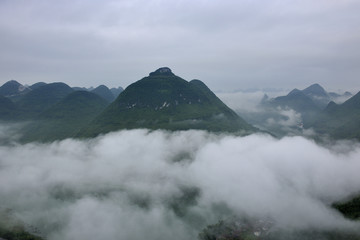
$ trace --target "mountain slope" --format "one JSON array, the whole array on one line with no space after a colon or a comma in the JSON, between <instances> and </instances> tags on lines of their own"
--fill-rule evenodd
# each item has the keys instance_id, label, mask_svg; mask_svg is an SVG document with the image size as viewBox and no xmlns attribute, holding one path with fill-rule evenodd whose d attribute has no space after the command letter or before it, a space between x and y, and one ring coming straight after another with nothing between
<instances>
[{"instance_id":1,"label":"mountain slope","mask_svg":"<svg viewBox=\"0 0 360 240\"><path fill-rule=\"evenodd\" d=\"M26 142L33 141L49 141L62 139L74 136L79 130L85 126L106 108L108 102L99 96L93 93L85 91L76 91L71 93L65 98L42 113L38 116L36 121L29 124L23 130L23 136L21 140Z\"/></svg>"},{"instance_id":2,"label":"mountain slope","mask_svg":"<svg viewBox=\"0 0 360 240\"><path fill-rule=\"evenodd\" d=\"M314 84L313 84L301 91L306 95L309 96L323 97L327 97L328 95L328 94L323 87L316 83Z\"/></svg>"},{"instance_id":3,"label":"mountain slope","mask_svg":"<svg viewBox=\"0 0 360 240\"><path fill-rule=\"evenodd\" d=\"M334 102L330 102L326 108L319 116L315 122L312 126L316 131L322 134L328 134L332 137L337 139L344 138L350 139L351 138L355 138L360 140L360 92L359 92L342 104L338 105Z\"/></svg>"},{"instance_id":4,"label":"mountain slope","mask_svg":"<svg viewBox=\"0 0 360 240\"><path fill-rule=\"evenodd\" d=\"M160 68L146 77L128 86L109 107L92 122L79 136L91 137L99 134L121 129L145 128L154 129L182 130L189 129L203 129L213 131L250 131L255 129L243 120L224 104L199 80L189 82L173 74L169 68Z\"/></svg>"},{"instance_id":5,"label":"mountain slope","mask_svg":"<svg viewBox=\"0 0 360 240\"><path fill-rule=\"evenodd\" d=\"M7 120L11 119L16 112L16 107L14 103L9 99L5 97L0 95L0 120Z\"/></svg>"},{"instance_id":6,"label":"mountain slope","mask_svg":"<svg viewBox=\"0 0 360 240\"><path fill-rule=\"evenodd\" d=\"M7 97L21 94L25 93L29 91L29 89L21 84L14 80L11 80L7 82L0 87L0 95Z\"/></svg>"},{"instance_id":7,"label":"mountain slope","mask_svg":"<svg viewBox=\"0 0 360 240\"><path fill-rule=\"evenodd\" d=\"M314 102L311 98L304 94L302 90L294 89L288 95L284 96L277 97L273 99L267 100L264 99L261 103L262 106L266 108L273 109L281 108L284 109L292 109L301 114L304 126L308 127L307 126L314 121L313 120L321 110Z\"/></svg>"},{"instance_id":8,"label":"mountain slope","mask_svg":"<svg viewBox=\"0 0 360 240\"><path fill-rule=\"evenodd\" d=\"M48 83L42 82L38 82L34 84L32 84L29 88L32 90L34 90L42 86L44 86Z\"/></svg>"},{"instance_id":9,"label":"mountain slope","mask_svg":"<svg viewBox=\"0 0 360 240\"><path fill-rule=\"evenodd\" d=\"M25 95L29 92L31 91L31 89L25 86L14 80L11 80L7 82L0 87L0 95L3 96L7 97L14 102L16 102L18 101Z\"/></svg>"},{"instance_id":10,"label":"mountain slope","mask_svg":"<svg viewBox=\"0 0 360 240\"><path fill-rule=\"evenodd\" d=\"M325 89L318 84L314 84L308 87L301 91L306 95L320 108L325 108L327 104L331 101L330 95L325 91Z\"/></svg>"},{"instance_id":11,"label":"mountain slope","mask_svg":"<svg viewBox=\"0 0 360 240\"><path fill-rule=\"evenodd\" d=\"M70 93L74 91L73 89L64 83L53 83L44 85L39 87L28 93L21 99L18 101L17 105L20 111L19 118L24 119L30 119L35 117L64 98Z\"/></svg>"}]
</instances>

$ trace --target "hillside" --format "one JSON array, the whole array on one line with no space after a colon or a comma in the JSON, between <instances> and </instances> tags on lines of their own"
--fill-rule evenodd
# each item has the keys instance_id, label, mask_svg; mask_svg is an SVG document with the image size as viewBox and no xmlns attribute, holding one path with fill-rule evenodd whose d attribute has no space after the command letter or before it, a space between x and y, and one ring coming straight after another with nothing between
<instances>
[{"instance_id":1,"label":"hillside","mask_svg":"<svg viewBox=\"0 0 360 240\"><path fill-rule=\"evenodd\" d=\"M146 77L128 86L118 97L115 101L106 108L104 112L97 117L86 129L80 133L80 136L91 137L99 134L122 129L144 128L155 129L180 130L193 129L202 129L212 131L227 131L231 132L242 131L253 131L254 129L223 103L201 81L197 80L189 82L173 74L169 68L160 68Z\"/></svg>"},{"instance_id":2,"label":"hillside","mask_svg":"<svg viewBox=\"0 0 360 240\"><path fill-rule=\"evenodd\" d=\"M34 84L32 84L29 88L32 90L34 90L42 86L44 86L48 83L42 82L38 82Z\"/></svg>"},{"instance_id":3,"label":"hillside","mask_svg":"<svg viewBox=\"0 0 360 240\"><path fill-rule=\"evenodd\" d=\"M64 83L53 83L44 85L37 88L28 93L22 98L17 102L17 104L19 111L19 119L32 119L41 113L61 100L65 97L74 90Z\"/></svg>"},{"instance_id":4,"label":"hillside","mask_svg":"<svg viewBox=\"0 0 360 240\"><path fill-rule=\"evenodd\" d=\"M0 120L8 120L12 118L16 111L16 107L14 103L9 99L5 97L0 95Z\"/></svg>"},{"instance_id":5,"label":"hillside","mask_svg":"<svg viewBox=\"0 0 360 240\"><path fill-rule=\"evenodd\" d=\"M34 141L49 141L63 139L74 136L79 130L88 124L92 120L102 111L105 109L108 104L106 100L93 93L85 91L76 91L71 93L65 98L39 115L36 121L29 124L23 129L23 136L21 140L25 142Z\"/></svg>"},{"instance_id":6,"label":"hillside","mask_svg":"<svg viewBox=\"0 0 360 240\"><path fill-rule=\"evenodd\" d=\"M333 102L330 102L324 111L319 115L317 119L312 126L318 133L323 134L327 134L336 139L352 139L354 138L360 140L360 92L359 92L342 104L339 105Z\"/></svg>"},{"instance_id":7,"label":"hillside","mask_svg":"<svg viewBox=\"0 0 360 240\"><path fill-rule=\"evenodd\" d=\"M7 97L11 100L15 102L22 98L24 95L31 91L31 89L25 86L14 80L11 80L7 82L0 87L0 95L3 96Z\"/></svg>"}]
</instances>

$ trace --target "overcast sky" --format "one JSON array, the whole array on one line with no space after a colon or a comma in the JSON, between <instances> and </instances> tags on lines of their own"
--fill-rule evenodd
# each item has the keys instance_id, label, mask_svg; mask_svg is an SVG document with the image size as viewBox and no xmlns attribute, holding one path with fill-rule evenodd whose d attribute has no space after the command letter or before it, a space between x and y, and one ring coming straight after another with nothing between
<instances>
[{"instance_id":1,"label":"overcast sky","mask_svg":"<svg viewBox=\"0 0 360 240\"><path fill-rule=\"evenodd\" d=\"M329 90L360 90L360 0L196 0L67 0L0 0L0 85L13 78L23 84L30 84L40 81L50 82L61 81L73 86L96 86L103 83L109 87L120 86L125 87L160 67L169 66L175 74L187 80L199 79L205 82L213 90L229 90L266 87L303 88L313 83L319 83Z\"/></svg>"}]
</instances>

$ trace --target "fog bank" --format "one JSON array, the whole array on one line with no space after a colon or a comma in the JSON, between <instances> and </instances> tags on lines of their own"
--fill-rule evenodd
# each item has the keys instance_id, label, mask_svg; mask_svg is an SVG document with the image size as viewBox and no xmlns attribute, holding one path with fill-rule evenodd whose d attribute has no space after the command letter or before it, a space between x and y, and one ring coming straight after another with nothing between
<instances>
[{"instance_id":1,"label":"fog bank","mask_svg":"<svg viewBox=\"0 0 360 240\"><path fill-rule=\"evenodd\" d=\"M69 139L49 144L31 144L0 147L0 210L10 209L15 217L36 228L50 240L74 239L196 239L198 232L205 226L232 215L243 215L259 218L271 217L277 226L298 229L313 227L320 229L351 228L360 226L347 220L328 206L333 202L341 200L360 192L360 150L359 145L338 143L334 144L331 149L319 146L313 142L301 137L287 137L279 140L265 135L252 135L244 137L211 134L203 131L187 131L170 133L165 131L132 130L112 133L90 140L79 140Z\"/></svg>"}]
</instances>

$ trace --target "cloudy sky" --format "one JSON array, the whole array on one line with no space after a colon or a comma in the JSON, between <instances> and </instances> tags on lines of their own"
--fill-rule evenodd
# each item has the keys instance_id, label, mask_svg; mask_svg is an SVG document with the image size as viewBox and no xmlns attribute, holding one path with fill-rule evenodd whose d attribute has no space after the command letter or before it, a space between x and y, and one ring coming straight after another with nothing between
<instances>
[{"instance_id":1,"label":"cloudy sky","mask_svg":"<svg viewBox=\"0 0 360 240\"><path fill-rule=\"evenodd\" d=\"M61 81L73 86L94 86L105 84L110 87L119 86L124 87L162 66L169 66L175 74L189 80L196 78L202 80L213 90L228 90L265 87L302 88L316 82L331 90L339 89L356 91L360 90L360 13L360 2L356 0L266 0L199 0L195 1L185 0L65 0L61 1L27 0L0 0L0 85L13 78L24 84L31 84L40 81L50 82Z\"/></svg>"}]
</instances>

